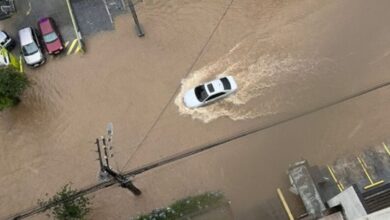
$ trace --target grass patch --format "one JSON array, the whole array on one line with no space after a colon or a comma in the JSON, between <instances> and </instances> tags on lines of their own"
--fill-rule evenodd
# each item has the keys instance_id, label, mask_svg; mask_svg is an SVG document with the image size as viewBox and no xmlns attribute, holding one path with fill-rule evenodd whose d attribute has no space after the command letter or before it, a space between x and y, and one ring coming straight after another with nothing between
<instances>
[{"instance_id":1,"label":"grass patch","mask_svg":"<svg viewBox=\"0 0 390 220\"><path fill-rule=\"evenodd\" d=\"M136 220L174 220L182 218L186 216L190 216L207 211L211 208L215 207L222 203L222 202L226 201L222 193L218 192L209 192L194 196L188 197L177 201L165 208L153 210L150 214L144 214L132 219Z\"/></svg>"}]
</instances>

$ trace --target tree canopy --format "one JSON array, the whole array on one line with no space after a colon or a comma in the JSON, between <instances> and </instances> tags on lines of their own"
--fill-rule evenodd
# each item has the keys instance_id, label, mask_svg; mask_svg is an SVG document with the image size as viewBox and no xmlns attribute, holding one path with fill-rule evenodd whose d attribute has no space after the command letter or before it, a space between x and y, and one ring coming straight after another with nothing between
<instances>
[{"instance_id":1,"label":"tree canopy","mask_svg":"<svg viewBox=\"0 0 390 220\"><path fill-rule=\"evenodd\" d=\"M6 108L11 107L19 103L20 101L20 97L29 84L29 82L25 74L21 73L16 70L12 68L0 68L0 111L5 109Z\"/></svg>"}]
</instances>

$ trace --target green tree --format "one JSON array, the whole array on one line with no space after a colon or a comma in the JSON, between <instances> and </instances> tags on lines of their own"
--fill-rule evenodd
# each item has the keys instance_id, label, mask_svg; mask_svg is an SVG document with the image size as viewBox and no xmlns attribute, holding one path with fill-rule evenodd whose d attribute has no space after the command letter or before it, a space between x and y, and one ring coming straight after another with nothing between
<instances>
[{"instance_id":1,"label":"green tree","mask_svg":"<svg viewBox=\"0 0 390 220\"><path fill-rule=\"evenodd\" d=\"M74 198L77 191L71 188L70 184L66 184L68 185L63 186L60 191L55 194L52 198L50 198L46 201L41 200L37 202L42 206L46 206L51 204L55 204L48 209L54 217L59 220L84 220L90 211L89 205L91 204L88 197L81 196Z\"/></svg>"},{"instance_id":2,"label":"green tree","mask_svg":"<svg viewBox=\"0 0 390 220\"><path fill-rule=\"evenodd\" d=\"M16 70L13 68L0 68L0 111L4 110L6 108L11 107L19 103L20 101L20 97L23 92L27 87L29 84L29 82L25 74L20 73Z\"/></svg>"}]
</instances>

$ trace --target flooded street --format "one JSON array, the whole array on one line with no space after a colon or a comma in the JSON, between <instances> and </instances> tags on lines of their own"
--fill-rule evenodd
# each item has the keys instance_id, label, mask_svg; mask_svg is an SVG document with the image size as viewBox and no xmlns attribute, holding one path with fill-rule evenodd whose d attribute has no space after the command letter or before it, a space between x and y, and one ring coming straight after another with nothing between
<instances>
[{"instance_id":1,"label":"flooded street","mask_svg":"<svg viewBox=\"0 0 390 220\"><path fill-rule=\"evenodd\" d=\"M327 105L389 81L390 51L389 1L337 1L215 0L145 0L137 5L138 15L146 33L145 38L137 38L130 15L121 15L115 19L115 31L99 33L87 39L87 53L81 56L76 55L50 58L44 66L27 72L32 84L23 97L22 103L15 108L0 113L0 139L2 152L0 159L0 219L36 205L36 201L47 193L51 194L70 181L78 188L96 183L99 167L94 140L105 132L107 122L113 122L115 128L113 168L123 171L129 170L147 163L259 127L265 127ZM181 197L202 191L220 189L232 200L232 208L236 219L279 219L276 214L269 213L268 206L275 203L275 187L288 185L285 171L289 164L302 157L326 164L326 158L335 158L389 137L390 122L386 121L390 107L388 87L369 94L262 131L187 159L136 177L136 182L145 192L144 198L136 198L119 188L105 189L95 195L92 219L127 219L137 213L161 206ZM182 96L185 91L199 84L223 75L234 75L240 89L234 95L207 107L190 110L183 106Z\"/></svg>"},{"instance_id":2,"label":"flooded street","mask_svg":"<svg viewBox=\"0 0 390 220\"><path fill-rule=\"evenodd\" d=\"M388 56L388 48L382 46L390 41L386 39L389 29L377 25L386 17L381 17L379 9L364 9L354 6L353 10L346 12L341 11L343 7L349 7L349 3L336 3L329 1L324 1L320 3L304 2L284 4L280 3L269 3L257 17L258 23L248 27L248 32L243 35L229 51L194 71L186 78L182 80L182 88L175 101L180 113L189 115L193 118L206 122L225 116L234 120L249 119L260 117L276 115L287 112L298 111L334 100L335 95L345 95L352 90L345 84L351 80L356 80L353 86L359 87L362 83L379 82L387 76L383 72L384 59ZM233 75L237 81L240 88L237 94L223 102L204 108L193 110L186 109L183 105L181 100L183 93L192 87L208 80L225 75ZM365 19L363 23L358 19L363 10L367 13L379 13ZM360 29L359 26L366 24L368 29ZM362 52L369 51L370 56ZM370 75L366 71L374 71ZM225 29L229 28L226 23Z\"/></svg>"}]
</instances>

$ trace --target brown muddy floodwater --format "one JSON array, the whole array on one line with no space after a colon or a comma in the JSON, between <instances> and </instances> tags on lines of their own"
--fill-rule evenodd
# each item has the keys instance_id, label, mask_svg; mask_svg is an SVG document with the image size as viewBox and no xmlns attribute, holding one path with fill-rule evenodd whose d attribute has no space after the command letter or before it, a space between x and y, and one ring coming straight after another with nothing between
<instances>
[{"instance_id":1,"label":"brown muddy floodwater","mask_svg":"<svg viewBox=\"0 0 390 220\"><path fill-rule=\"evenodd\" d=\"M355 78L360 73L349 70L358 70L357 66L370 67L376 56L380 59L389 55L387 49L377 47L377 54L373 57L369 58L363 53L370 44L374 45L389 41L382 35L389 29L385 28L378 29L381 33L371 32L381 21L380 16L371 17L364 21L367 25L368 30L359 30L358 13L370 13L371 9L366 11L348 3L335 4L330 1L322 1L321 3L307 2L279 4L275 2L269 4L259 13L258 22L250 27L252 31L242 37L229 51L197 70L192 72L188 77L182 80L182 86L180 92L175 101L180 113L189 115L193 118L206 122L226 116L234 120L250 119L275 115L289 109L301 109L300 104L306 109L308 104L306 98L304 103L298 103L307 92L316 87L327 87L330 94L345 87L344 83L340 83L340 77ZM193 110L184 107L181 99L184 93L193 86L214 78L230 74L235 77L239 85L239 89L236 95L214 105ZM322 102L329 97L323 93L310 98L313 103L317 97ZM344 19L338 20L337 16L341 16L343 7L351 7ZM334 15L324 20L324 13L334 10ZM362 59L368 61L365 63L355 63L356 59ZM343 33L329 33L329 28ZM358 19L358 23L348 23L353 19ZM364 39L377 41L363 43ZM335 56L328 54L336 52ZM351 61L346 63L345 59ZM353 44L358 42L362 44Z\"/></svg>"},{"instance_id":2,"label":"brown muddy floodwater","mask_svg":"<svg viewBox=\"0 0 390 220\"><path fill-rule=\"evenodd\" d=\"M115 18L116 31L100 33L87 39L87 54L80 56L76 55L52 58L41 68L26 71L32 83L18 107L0 113L0 219L36 204L36 200L54 192L67 182L72 182L78 188L95 183L98 170L94 142L95 138L104 134L106 124L112 121L115 127L113 167L119 170L127 170L158 159L250 129L274 123L335 101L390 80L390 36L389 15L390 1L379 0L374 3L362 0L290 1L264 0L145 0L137 6L139 18L146 32L145 38L138 38L132 29L131 16L125 15ZM314 124L298 122L282 130L255 134L268 140L263 142L255 138L242 139L239 146L230 145L223 152L215 151L177 168L176 172L151 173L145 177L140 177L139 183L146 191L144 199L135 200L126 193L126 202L118 189L112 193L108 190L96 198L94 219L126 219L136 213L161 206L185 195L208 189L221 188L233 202L232 207L237 219L260 219L265 216L267 202L273 196L276 185L285 183L285 170L289 163L303 156L325 162L318 152L332 158L351 149L358 143L350 141L356 138L363 143L382 138L388 125L376 118L385 114L389 102L372 95L371 100L347 107L351 111L378 105L378 114L372 116L367 109L359 113L346 111L338 118L325 115L315 116ZM222 75L233 75L238 82L239 92L222 101L206 107L193 110L186 109L182 103L182 93L191 87ZM262 182L264 174L269 179L253 194L253 187ZM157 176L165 174L159 188L152 184L158 182ZM355 129L353 138L340 135L348 132ZM325 152L323 146L331 146L343 145ZM276 162L270 167L263 161ZM308 135L297 137L304 130ZM116 204L117 199L124 201L120 205ZM258 173L249 177L244 175L249 173ZM194 181L190 179L194 176L200 177ZM289 148L277 147L276 143ZM176 169L174 163L169 169ZM105 207L116 203L115 207ZM358 133L363 130L371 133Z\"/></svg>"}]
</instances>

